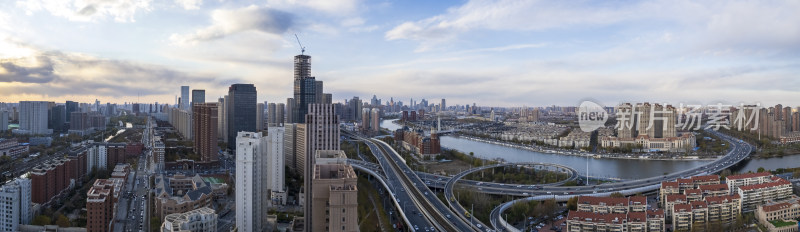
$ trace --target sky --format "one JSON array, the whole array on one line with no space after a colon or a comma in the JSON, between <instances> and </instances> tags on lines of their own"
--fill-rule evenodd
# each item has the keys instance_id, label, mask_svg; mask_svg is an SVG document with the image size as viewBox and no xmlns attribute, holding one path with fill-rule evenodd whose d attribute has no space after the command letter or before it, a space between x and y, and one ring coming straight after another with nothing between
<instances>
[{"instance_id":1,"label":"sky","mask_svg":"<svg viewBox=\"0 0 800 232\"><path fill-rule=\"evenodd\" d=\"M182 85L206 90L207 101L223 96L232 83L252 83L257 87L259 101L284 102L292 93L292 60L300 51L296 34L312 59L312 75L326 84L324 88L337 102L357 96L369 99L374 95L386 101L391 97L405 102L425 98L434 103L446 97L448 105L471 104L498 106L577 105L588 98L610 106L620 102L650 102L704 104L751 102L800 106L800 1L699 1L677 0L634 1L460 0L456 1L278 0L244 1L220 0L10 0L0 3L0 102L31 100L101 102L149 102L174 103Z\"/></svg>"}]
</instances>

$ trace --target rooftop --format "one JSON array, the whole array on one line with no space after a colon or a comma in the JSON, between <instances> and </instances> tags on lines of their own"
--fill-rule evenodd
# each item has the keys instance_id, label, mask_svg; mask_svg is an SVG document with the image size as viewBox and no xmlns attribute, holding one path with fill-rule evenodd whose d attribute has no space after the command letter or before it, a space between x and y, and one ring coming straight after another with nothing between
<instances>
[{"instance_id":1,"label":"rooftop","mask_svg":"<svg viewBox=\"0 0 800 232\"><path fill-rule=\"evenodd\" d=\"M750 178L761 177L767 176L771 176L772 174L768 172L762 172L758 173L748 173L736 175L732 175L727 177L726 179L729 180L734 180Z\"/></svg>"}]
</instances>

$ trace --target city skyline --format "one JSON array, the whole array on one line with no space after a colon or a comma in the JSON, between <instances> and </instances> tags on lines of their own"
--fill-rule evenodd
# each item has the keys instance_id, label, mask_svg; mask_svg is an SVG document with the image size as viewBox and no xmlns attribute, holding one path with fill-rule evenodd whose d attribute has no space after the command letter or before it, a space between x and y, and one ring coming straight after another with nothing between
<instances>
[{"instance_id":1,"label":"city skyline","mask_svg":"<svg viewBox=\"0 0 800 232\"><path fill-rule=\"evenodd\" d=\"M326 82L326 92L333 93L334 102L356 96L365 98L377 93L380 98L406 98L448 99L450 105L479 102L483 105L509 106L526 105L577 105L582 99L591 98L609 105L641 98L654 102L713 104L717 101L800 105L793 97L800 85L796 80L800 31L795 26L800 20L796 13L800 4L793 2L689 2L657 1L564 3L541 1L371 2L356 0L332 1L269 1L249 2L128 0L115 3L88 3L81 1L43 1L23 0L0 7L0 80L1 103L31 100L94 102L172 102L181 85L206 90L209 100L225 95L225 87L235 83L253 83L259 89L258 102L282 102L291 95L292 57L300 52L294 33L312 57L313 75Z\"/></svg>"}]
</instances>

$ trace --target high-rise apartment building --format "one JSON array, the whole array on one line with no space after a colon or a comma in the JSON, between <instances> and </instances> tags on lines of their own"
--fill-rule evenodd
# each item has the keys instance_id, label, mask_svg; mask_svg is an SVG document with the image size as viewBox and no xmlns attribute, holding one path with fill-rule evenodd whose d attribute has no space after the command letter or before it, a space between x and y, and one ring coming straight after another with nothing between
<instances>
[{"instance_id":1,"label":"high-rise apartment building","mask_svg":"<svg viewBox=\"0 0 800 232\"><path fill-rule=\"evenodd\" d=\"M192 95L191 104L193 105L199 103L205 103L205 90L201 89L194 89L196 90L192 90L191 95Z\"/></svg>"},{"instance_id":2,"label":"high-rise apartment building","mask_svg":"<svg viewBox=\"0 0 800 232\"><path fill-rule=\"evenodd\" d=\"M218 106L218 135L221 140L227 143L228 142L227 131L227 102L228 96L226 95L218 100L219 105Z\"/></svg>"},{"instance_id":3,"label":"high-rise apartment building","mask_svg":"<svg viewBox=\"0 0 800 232\"><path fill-rule=\"evenodd\" d=\"M255 132L257 128L256 124L257 110L257 94L256 87L252 84L234 84L229 87L228 99L226 101L226 105L228 108L227 120L228 138L228 147L233 150L236 150L236 144L237 146L236 137L239 132Z\"/></svg>"},{"instance_id":4,"label":"high-rise apartment building","mask_svg":"<svg viewBox=\"0 0 800 232\"><path fill-rule=\"evenodd\" d=\"M31 206L32 202L31 197L31 180L24 178L17 178L7 182L0 187L0 214L0 230L5 231L19 231L18 227L21 224L30 224L32 219L33 213Z\"/></svg>"},{"instance_id":5,"label":"high-rise apartment building","mask_svg":"<svg viewBox=\"0 0 800 232\"><path fill-rule=\"evenodd\" d=\"M286 189L284 179L285 165L284 154L285 150L284 146L285 140L285 127L268 127L268 147L266 155L267 163L266 174L267 178L267 187L270 191L270 202L273 204L285 204L286 196Z\"/></svg>"},{"instance_id":6,"label":"high-rise apartment building","mask_svg":"<svg viewBox=\"0 0 800 232\"><path fill-rule=\"evenodd\" d=\"M190 90L189 86L181 86L181 96L179 102L179 108L185 110L190 110L189 105L190 107Z\"/></svg>"},{"instance_id":7,"label":"high-rise apartment building","mask_svg":"<svg viewBox=\"0 0 800 232\"><path fill-rule=\"evenodd\" d=\"M276 103L269 103L267 107L267 118L268 126L273 127L271 126L276 126L277 119L276 112Z\"/></svg>"},{"instance_id":8,"label":"high-rise apartment building","mask_svg":"<svg viewBox=\"0 0 800 232\"><path fill-rule=\"evenodd\" d=\"M285 166L289 168L289 170L294 171L297 169L295 161L296 154L295 156L296 147L295 149L297 138L296 139L297 131L297 124L289 123L283 124L284 130L284 142L283 146L284 150L284 162Z\"/></svg>"},{"instance_id":9,"label":"high-rise apartment building","mask_svg":"<svg viewBox=\"0 0 800 232\"><path fill-rule=\"evenodd\" d=\"M305 162L305 173L304 177L305 183L305 194L313 193L311 181L314 177L314 168L315 162L314 155L317 150L340 150L339 135L339 121L334 106L330 104L311 104L308 108L308 113L305 117L306 134L305 135L306 141ZM314 218L310 207L312 198L307 196L306 199L306 210L305 218ZM307 220L306 228L318 228L313 225L313 220ZM312 223L312 225L307 224Z\"/></svg>"},{"instance_id":10,"label":"high-rise apartment building","mask_svg":"<svg viewBox=\"0 0 800 232\"><path fill-rule=\"evenodd\" d=\"M265 219L267 215L267 191L266 177L265 173L266 169L265 160L268 147L268 138L262 136L260 132L238 132L235 140L236 146L236 177L235 189L236 215L236 225L239 231L244 232L256 232L265 230Z\"/></svg>"},{"instance_id":11,"label":"high-rise apartment building","mask_svg":"<svg viewBox=\"0 0 800 232\"><path fill-rule=\"evenodd\" d=\"M284 103L277 103L276 108L275 119L276 121L275 122L277 126L282 126L285 122L285 111L286 107Z\"/></svg>"},{"instance_id":12,"label":"high-rise apartment building","mask_svg":"<svg viewBox=\"0 0 800 232\"><path fill-rule=\"evenodd\" d=\"M193 114L192 112L193 119L194 144L193 148L197 154L201 157L201 160L205 162L218 160L218 156L217 154L218 150L217 139L218 135L217 131L218 127L218 108L216 103L193 103Z\"/></svg>"},{"instance_id":13,"label":"high-rise apartment building","mask_svg":"<svg viewBox=\"0 0 800 232\"><path fill-rule=\"evenodd\" d=\"M48 110L51 102L41 101L20 101L19 122L20 133L25 134L51 134L52 130L48 129Z\"/></svg>"},{"instance_id":14,"label":"high-rise apartment building","mask_svg":"<svg viewBox=\"0 0 800 232\"><path fill-rule=\"evenodd\" d=\"M9 112L4 110L0 110L0 132L8 130L9 122Z\"/></svg>"}]
</instances>

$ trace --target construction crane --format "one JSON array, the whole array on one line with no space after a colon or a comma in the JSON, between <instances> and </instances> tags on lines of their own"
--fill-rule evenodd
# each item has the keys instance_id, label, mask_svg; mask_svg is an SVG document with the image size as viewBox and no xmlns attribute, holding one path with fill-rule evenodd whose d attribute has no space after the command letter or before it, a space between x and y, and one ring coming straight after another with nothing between
<instances>
[{"instance_id":1,"label":"construction crane","mask_svg":"<svg viewBox=\"0 0 800 232\"><path fill-rule=\"evenodd\" d=\"M298 36L295 33L295 36L299 45L301 49L301 55L303 55L305 51L305 47L303 47L300 41Z\"/></svg>"}]
</instances>

